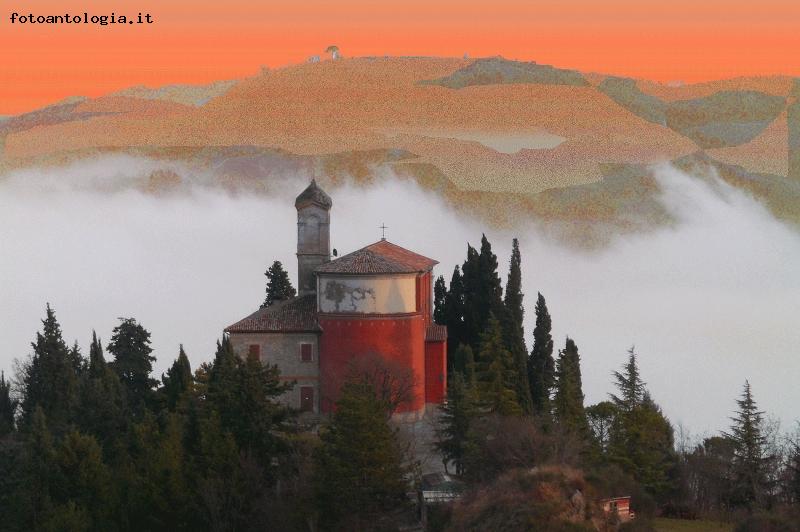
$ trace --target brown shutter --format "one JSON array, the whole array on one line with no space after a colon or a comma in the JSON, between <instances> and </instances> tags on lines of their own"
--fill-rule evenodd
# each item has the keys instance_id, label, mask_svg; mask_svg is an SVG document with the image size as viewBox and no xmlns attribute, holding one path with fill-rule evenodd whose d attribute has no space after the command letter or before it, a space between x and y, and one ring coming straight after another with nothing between
<instances>
[{"instance_id":1,"label":"brown shutter","mask_svg":"<svg viewBox=\"0 0 800 532\"><path fill-rule=\"evenodd\" d=\"M252 360L260 360L260 353L261 355L260 345L256 344L251 344L253 345L249 345L248 358Z\"/></svg>"},{"instance_id":2,"label":"brown shutter","mask_svg":"<svg viewBox=\"0 0 800 532\"><path fill-rule=\"evenodd\" d=\"M307 343L303 343L301 346L301 362L312 362L312 344Z\"/></svg>"},{"instance_id":3,"label":"brown shutter","mask_svg":"<svg viewBox=\"0 0 800 532\"><path fill-rule=\"evenodd\" d=\"M300 411L313 411L314 407L314 387L310 386L301 386L300 389L301 398L300 399Z\"/></svg>"}]
</instances>

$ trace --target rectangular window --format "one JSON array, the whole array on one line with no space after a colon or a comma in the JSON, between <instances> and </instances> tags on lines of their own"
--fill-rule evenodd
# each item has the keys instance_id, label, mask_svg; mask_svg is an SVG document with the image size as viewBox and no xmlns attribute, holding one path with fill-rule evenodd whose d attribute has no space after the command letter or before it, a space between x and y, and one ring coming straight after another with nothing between
<instances>
[{"instance_id":1,"label":"rectangular window","mask_svg":"<svg viewBox=\"0 0 800 532\"><path fill-rule=\"evenodd\" d=\"M261 350L260 348L261 346L257 344L251 344L250 346L249 344L248 358L252 360L260 360Z\"/></svg>"},{"instance_id":2,"label":"rectangular window","mask_svg":"<svg viewBox=\"0 0 800 532\"><path fill-rule=\"evenodd\" d=\"M312 352L312 344L308 343L301 343L300 348L301 362L312 362L313 357Z\"/></svg>"},{"instance_id":3,"label":"rectangular window","mask_svg":"<svg viewBox=\"0 0 800 532\"><path fill-rule=\"evenodd\" d=\"M300 386L300 410L306 412L312 412L314 409L314 386Z\"/></svg>"}]
</instances>

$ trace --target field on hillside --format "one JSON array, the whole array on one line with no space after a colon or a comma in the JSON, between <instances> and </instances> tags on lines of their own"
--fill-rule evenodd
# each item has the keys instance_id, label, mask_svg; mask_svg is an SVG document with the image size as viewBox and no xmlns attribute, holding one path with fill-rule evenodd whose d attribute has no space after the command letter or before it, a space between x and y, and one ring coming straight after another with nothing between
<instances>
[{"instance_id":1,"label":"field on hillside","mask_svg":"<svg viewBox=\"0 0 800 532\"><path fill-rule=\"evenodd\" d=\"M733 525L727 523L723 523L711 521L699 520L693 520L671 519L659 518L654 520L654 527L657 532L733 532Z\"/></svg>"}]
</instances>

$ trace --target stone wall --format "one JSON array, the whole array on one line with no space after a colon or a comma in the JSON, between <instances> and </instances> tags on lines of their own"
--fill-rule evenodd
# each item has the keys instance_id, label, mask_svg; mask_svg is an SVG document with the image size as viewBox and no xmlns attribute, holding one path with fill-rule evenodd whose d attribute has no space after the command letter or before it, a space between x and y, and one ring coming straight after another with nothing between
<instances>
[{"instance_id":1,"label":"stone wall","mask_svg":"<svg viewBox=\"0 0 800 532\"><path fill-rule=\"evenodd\" d=\"M259 345L260 359L264 364L277 365L280 370L282 379L289 381L296 381L296 385L279 399L284 403L294 408L301 408L301 387L313 387L313 412L319 412L319 335L314 333L231 333L230 338L232 346L236 354L244 360L249 356L251 345ZM303 362L301 358L301 347L304 343L311 344L311 362Z\"/></svg>"}]
</instances>

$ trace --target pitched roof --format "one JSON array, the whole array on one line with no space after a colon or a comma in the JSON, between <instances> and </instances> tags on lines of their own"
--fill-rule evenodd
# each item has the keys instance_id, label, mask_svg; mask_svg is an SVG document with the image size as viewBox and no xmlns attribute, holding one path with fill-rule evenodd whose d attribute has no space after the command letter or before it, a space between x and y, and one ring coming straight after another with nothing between
<instances>
[{"instance_id":1,"label":"pitched roof","mask_svg":"<svg viewBox=\"0 0 800 532\"><path fill-rule=\"evenodd\" d=\"M435 324L431 324L426 328L425 341L428 342L442 342L447 340L447 327L444 325Z\"/></svg>"},{"instance_id":2,"label":"pitched roof","mask_svg":"<svg viewBox=\"0 0 800 532\"><path fill-rule=\"evenodd\" d=\"M277 302L268 307L260 309L254 313L226 328L224 332L250 333L269 332L318 332L319 328L316 316L316 299L314 293Z\"/></svg>"},{"instance_id":3,"label":"pitched roof","mask_svg":"<svg viewBox=\"0 0 800 532\"><path fill-rule=\"evenodd\" d=\"M429 271L438 262L401 247L383 239L377 242L319 266L315 271L321 273L368 274L403 273L413 273Z\"/></svg>"},{"instance_id":4,"label":"pitched roof","mask_svg":"<svg viewBox=\"0 0 800 532\"><path fill-rule=\"evenodd\" d=\"M313 179L306 189L297 196L295 203L295 207L298 208L311 204L316 204L322 206L323 208L330 209L332 205L332 200L329 195L317 185L315 179Z\"/></svg>"}]
</instances>

